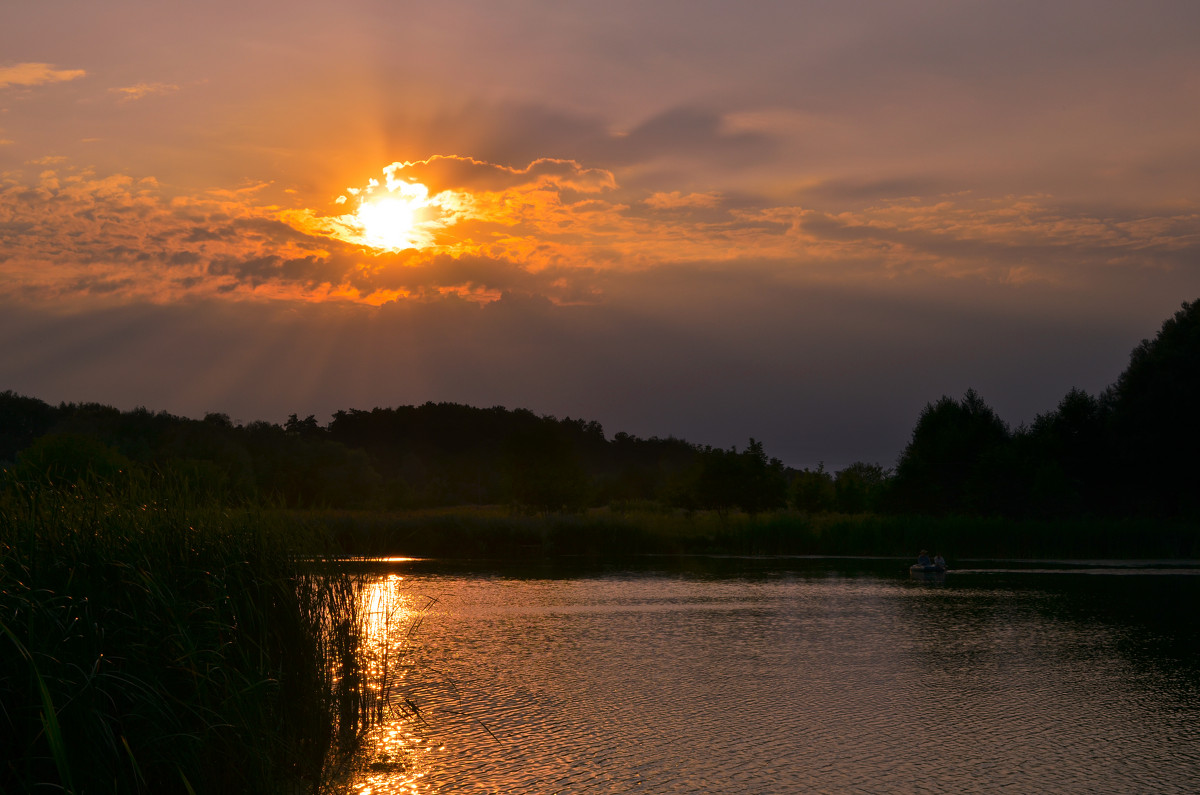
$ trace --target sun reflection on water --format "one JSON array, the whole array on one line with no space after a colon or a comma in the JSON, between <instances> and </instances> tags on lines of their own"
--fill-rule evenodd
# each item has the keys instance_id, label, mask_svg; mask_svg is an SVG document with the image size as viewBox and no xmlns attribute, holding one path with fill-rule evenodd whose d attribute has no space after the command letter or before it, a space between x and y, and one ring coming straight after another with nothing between
<instances>
[{"instance_id":1,"label":"sun reflection on water","mask_svg":"<svg viewBox=\"0 0 1200 795\"><path fill-rule=\"evenodd\" d=\"M397 793L416 795L421 792L420 782L426 775L422 757L434 748L419 733L412 703L405 695L406 680L411 669L408 657L409 646L424 613L436 600L407 593L404 589L404 576L389 574L366 585L360 597L364 626L363 647L367 652L364 658L364 672L371 686L377 712L377 723L363 740L361 757L354 764L349 780L339 791L356 795L379 795Z\"/></svg>"}]
</instances>

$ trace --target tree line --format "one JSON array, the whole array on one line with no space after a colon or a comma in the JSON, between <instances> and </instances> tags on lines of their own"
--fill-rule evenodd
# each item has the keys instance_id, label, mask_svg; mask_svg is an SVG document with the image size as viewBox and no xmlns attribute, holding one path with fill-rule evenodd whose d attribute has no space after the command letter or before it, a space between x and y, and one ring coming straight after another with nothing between
<instances>
[{"instance_id":1,"label":"tree line","mask_svg":"<svg viewBox=\"0 0 1200 795\"><path fill-rule=\"evenodd\" d=\"M1116 382L1097 397L1072 388L1053 410L1014 430L972 389L960 398L945 396L925 406L894 468L859 461L838 471L787 468L752 438L741 450L696 445L678 438L642 438L621 432L609 437L598 422L538 415L525 409L479 408L452 403L337 411L328 423L292 414L281 424L260 421L242 425L216 412L198 420L140 408L128 412L96 403L50 404L9 391L0 393L0 462L15 482L65 484L84 478L183 483L190 494L231 504L387 509L505 503L527 511L571 511L596 506L759 512L788 508L801 511L1019 517L1142 516L1200 517L1200 301L1184 304L1153 339L1138 344Z\"/></svg>"}]
</instances>

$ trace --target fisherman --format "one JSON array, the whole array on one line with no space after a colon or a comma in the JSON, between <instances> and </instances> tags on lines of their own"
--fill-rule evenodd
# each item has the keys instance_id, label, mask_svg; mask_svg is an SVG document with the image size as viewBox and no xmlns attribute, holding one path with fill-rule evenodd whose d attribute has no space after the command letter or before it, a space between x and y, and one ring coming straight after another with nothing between
<instances>
[{"instance_id":1,"label":"fisherman","mask_svg":"<svg viewBox=\"0 0 1200 795\"><path fill-rule=\"evenodd\" d=\"M940 568L944 569L947 567L946 562L943 556L939 553L940 554L936 554L933 560L933 565Z\"/></svg>"},{"instance_id":2,"label":"fisherman","mask_svg":"<svg viewBox=\"0 0 1200 795\"><path fill-rule=\"evenodd\" d=\"M933 563L930 558L927 550L922 549L918 558L917 564L923 566L932 566Z\"/></svg>"}]
</instances>

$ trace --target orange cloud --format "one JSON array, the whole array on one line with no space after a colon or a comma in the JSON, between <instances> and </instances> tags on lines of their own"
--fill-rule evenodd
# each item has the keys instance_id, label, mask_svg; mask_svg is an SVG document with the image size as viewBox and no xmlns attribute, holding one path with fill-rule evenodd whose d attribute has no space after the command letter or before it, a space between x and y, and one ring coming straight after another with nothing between
<instances>
[{"instance_id":1,"label":"orange cloud","mask_svg":"<svg viewBox=\"0 0 1200 795\"><path fill-rule=\"evenodd\" d=\"M56 69L52 64L36 62L25 62L6 67L0 67L0 88L5 88L11 86L24 86L28 87L52 83L70 81L86 76L86 71L81 69Z\"/></svg>"},{"instance_id":2,"label":"orange cloud","mask_svg":"<svg viewBox=\"0 0 1200 795\"><path fill-rule=\"evenodd\" d=\"M434 191L450 190L478 192L498 192L506 190L538 188L594 193L610 190L617 186L613 173L603 169L585 168L573 160L545 158L538 159L521 169L494 164L467 157L437 155L422 161L393 163L382 169L389 179L412 179L431 186Z\"/></svg>"},{"instance_id":3,"label":"orange cloud","mask_svg":"<svg viewBox=\"0 0 1200 795\"><path fill-rule=\"evenodd\" d=\"M16 172L0 175L0 277L12 296L39 303L173 302L187 297L379 304L395 300L431 300L450 294L485 303L507 293L538 295L560 303L598 302L626 274L666 267L695 267L732 273L767 267L779 280L855 284L877 278L973 278L998 283L1085 280L1096 266L1186 268L1200 252L1200 210L1183 207L1169 213L1133 215L1058 206L1045 196L978 199L960 196L902 200L843 213L702 192L620 190L612 173L561 160L536 160L521 169L450 156L385 167L380 179L350 191L334 213L264 203L262 184L177 197L153 179L100 174L50 163L32 179ZM368 246L347 207L375 194L387 195L389 180L395 191L421 194L420 246Z\"/></svg>"},{"instance_id":4,"label":"orange cloud","mask_svg":"<svg viewBox=\"0 0 1200 795\"><path fill-rule=\"evenodd\" d=\"M179 90L179 85L158 82L150 83L143 82L131 86L111 88L111 92L121 94L121 102L135 101L148 96L172 93Z\"/></svg>"},{"instance_id":5,"label":"orange cloud","mask_svg":"<svg viewBox=\"0 0 1200 795\"><path fill-rule=\"evenodd\" d=\"M648 206L658 209L673 209L703 207L707 208L716 207L720 200L719 194L713 193L691 193L684 195L679 191L674 191L667 193L654 193L644 201Z\"/></svg>"}]
</instances>

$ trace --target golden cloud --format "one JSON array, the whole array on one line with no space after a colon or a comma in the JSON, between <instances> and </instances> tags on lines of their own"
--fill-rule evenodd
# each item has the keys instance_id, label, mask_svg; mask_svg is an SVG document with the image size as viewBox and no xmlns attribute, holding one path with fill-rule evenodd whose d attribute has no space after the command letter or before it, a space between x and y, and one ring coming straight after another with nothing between
<instances>
[{"instance_id":1,"label":"golden cloud","mask_svg":"<svg viewBox=\"0 0 1200 795\"><path fill-rule=\"evenodd\" d=\"M110 88L110 92L121 94L121 102L135 101L148 96L168 94L179 90L179 85L159 82L149 83L143 82L131 86Z\"/></svg>"},{"instance_id":2,"label":"golden cloud","mask_svg":"<svg viewBox=\"0 0 1200 795\"><path fill-rule=\"evenodd\" d=\"M652 194L644 201L648 206L658 209L705 208L716 207L720 201L720 195L716 193L691 193L684 195L679 191L674 191L667 193L661 192Z\"/></svg>"},{"instance_id":3,"label":"golden cloud","mask_svg":"<svg viewBox=\"0 0 1200 795\"><path fill-rule=\"evenodd\" d=\"M616 188L615 176L608 170L584 167L572 160L545 158L534 160L522 169L485 162L468 157L437 155L422 161L408 162L395 162L382 169L388 179L403 179L414 180L430 186L435 191L449 190L479 192L499 192L507 190L538 188L575 191L585 193L598 193Z\"/></svg>"},{"instance_id":4,"label":"golden cloud","mask_svg":"<svg viewBox=\"0 0 1200 795\"><path fill-rule=\"evenodd\" d=\"M0 88L11 86L24 86L28 87L51 83L71 81L86 76L86 71L81 69L56 69L52 64L35 62L25 62L6 67L0 67Z\"/></svg>"},{"instance_id":5,"label":"golden cloud","mask_svg":"<svg viewBox=\"0 0 1200 795\"><path fill-rule=\"evenodd\" d=\"M627 272L670 266L730 271L767 267L781 278L857 284L882 276L969 277L997 282L1085 279L1096 265L1183 268L1200 253L1200 211L1187 207L1165 214L1124 215L1056 206L1047 196L974 199L962 196L900 201L839 213L740 198L737 203L713 193L621 192L612 173L563 160L536 160L521 169L449 156L390 166L326 211L265 204L261 184L175 197L154 180L93 173L50 162L32 179L15 172L0 175L0 276L13 296L44 303L153 301L161 304L189 297L380 303L397 300L429 300L450 294L487 302L507 293L535 294L563 303L597 300ZM412 199L408 234L380 243L367 239L357 210L364 200L381 197Z\"/></svg>"}]
</instances>

